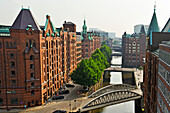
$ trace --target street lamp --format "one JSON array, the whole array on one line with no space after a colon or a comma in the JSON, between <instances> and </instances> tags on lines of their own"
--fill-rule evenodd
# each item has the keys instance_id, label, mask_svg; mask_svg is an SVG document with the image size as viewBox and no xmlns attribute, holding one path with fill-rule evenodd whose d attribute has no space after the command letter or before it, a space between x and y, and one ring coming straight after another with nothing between
<instances>
[{"instance_id":1,"label":"street lamp","mask_svg":"<svg viewBox=\"0 0 170 113\"><path fill-rule=\"evenodd\" d=\"M75 104L75 110L76 108L76 100L74 100Z\"/></svg>"}]
</instances>

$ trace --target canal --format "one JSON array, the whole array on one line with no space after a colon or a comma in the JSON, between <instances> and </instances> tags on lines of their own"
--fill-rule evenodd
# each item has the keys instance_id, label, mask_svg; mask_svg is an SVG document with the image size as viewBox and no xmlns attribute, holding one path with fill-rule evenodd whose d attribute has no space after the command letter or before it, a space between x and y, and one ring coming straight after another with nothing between
<instances>
[{"instance_id":1,"label":"canal","mask_svg":"<svg viewBox=\"0 0 170 113\"><path fill-rule=\"evenodd\" d=\"M130 102L125 102L123 103L110 106L99 109L93 110L89 112L91 113L135 113L135 104L134 106L135 102L133 101L128 101ZM128 73L116 72L112 72L110 73L111 75L110 80L110 84L119 84L128 83L132 85L134 84L132 73ZM122 64L122 57L120 56L112 56L112 58L111 63L114 64ZM114 50L113 52L115 53Z\"/></svg>"}]
</instances>

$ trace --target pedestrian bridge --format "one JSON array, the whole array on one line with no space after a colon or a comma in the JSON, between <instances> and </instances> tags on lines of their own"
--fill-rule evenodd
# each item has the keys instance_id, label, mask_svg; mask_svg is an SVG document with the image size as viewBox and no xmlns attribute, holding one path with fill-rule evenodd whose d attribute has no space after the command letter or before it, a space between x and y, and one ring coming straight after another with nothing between
<instances>
[{"instance_id":1,"label":"pedestrian bridge","mask_svg":"<svg viewBox=\"0 0 170 113\"><path fill-rule=\"evenodd\" d=\"M114 85L109 85L98 90L92 94L86 99L84 101L80 107L79 110L81 112L89 111L94 109L101 108L107 106L116 104L128 101L139 99L142 97L142 91L139 89L138 89L134 86L126 84L112 84Z\"/></svg>"},{"instance_id":2,"label":"pedestrian bridge","mask_svg":"<svg viewBox=\"0 0 170 113\"><path fill-rule=\"evenodd\" d=\"M133 72L137 69L133 68L124 68L114 67L110 67L106 69L103 71L107 71L112 72L112 71L116 72L120 72L129 71L133 71Z\"/></svg>"}]
</instances>

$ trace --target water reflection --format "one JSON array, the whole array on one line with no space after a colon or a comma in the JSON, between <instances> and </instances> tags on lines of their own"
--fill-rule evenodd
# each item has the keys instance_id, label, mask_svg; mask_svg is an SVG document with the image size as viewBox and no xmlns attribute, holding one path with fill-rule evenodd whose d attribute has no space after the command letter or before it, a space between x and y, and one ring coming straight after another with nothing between
<instances>
[{"instance_id":1,"label":"water reflection","mask_svg":"<svg viewBox=\"0 0 170 113\"><path fill-rule=\"evenodd\" d=\"M130 102L126 102L110 106L94 110L93 110L89 113L135 113L134 109L135 111L134 104L135 104L134 101L128 101ZM123 80L122 77L122 73L120 72L112 72L110 73L111 75L110 80L110 84L120 84L124 83L121 81ZM121 56L115 57L117 56L113 56L111 62L113 64L122 64L122 58ZM123 77L125 76L124 74Z\"/></svg>"}]
</instances>

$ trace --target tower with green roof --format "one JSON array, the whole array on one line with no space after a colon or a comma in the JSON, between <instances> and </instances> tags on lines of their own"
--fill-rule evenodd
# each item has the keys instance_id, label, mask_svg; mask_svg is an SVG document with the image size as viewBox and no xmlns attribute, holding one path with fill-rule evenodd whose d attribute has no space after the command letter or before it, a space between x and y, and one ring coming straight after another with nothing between
<instances>
[{"instance_id":1,"label":"tower with green roof","mask_svg":"<svg viewBox=\"0 0 170 113\"><path fill-rule=\"evenodd\" d=\"M154 7L154 12L151 20L147 34L148 37L150 34L150 32L160 32L157 20L156 13L156 4Z\"/></svg>"},{"instance_id":2,"label":"tower with green roof","mask_svg":"<svg viewBox=\"0 0 170 113\"><path fill-rule=\"evenodd\" d=\"M87 35L87 28L85 18L84 20L84 24L82 28L83 28L83 33L81 33Z\"/></svg>"}]
</instances>

